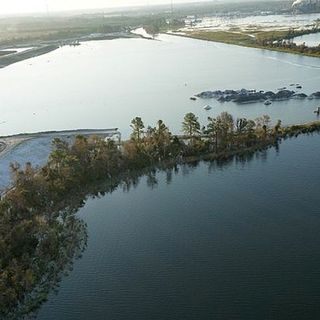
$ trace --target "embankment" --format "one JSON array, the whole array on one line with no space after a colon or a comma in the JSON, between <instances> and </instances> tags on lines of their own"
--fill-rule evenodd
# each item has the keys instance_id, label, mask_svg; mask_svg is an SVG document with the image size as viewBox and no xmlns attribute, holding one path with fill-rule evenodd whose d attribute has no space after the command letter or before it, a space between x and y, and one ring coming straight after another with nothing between
<instances>
[{"instance_id":1,"label":"embankment","mask_svg":"<svg viewBox=\"0 0 320 320\"><path fill-rule=\"evenodd\" d=\"M17 62L31 58L46 54L59 48L59 46L54 44L51 45L45 45L40 47L36 47L22 52L0 57L0 68L3 68Z\"/></svg>"}]
</instances>

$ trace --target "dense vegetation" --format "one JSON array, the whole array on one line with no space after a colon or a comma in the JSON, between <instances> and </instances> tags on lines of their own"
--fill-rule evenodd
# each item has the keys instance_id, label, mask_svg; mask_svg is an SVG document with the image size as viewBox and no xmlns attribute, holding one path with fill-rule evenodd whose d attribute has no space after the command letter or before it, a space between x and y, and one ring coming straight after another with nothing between
<instances>
[{"instance_id":1,"label":"dense vegetation","mask_svg":"<svg viewBox=\"0 0 320 320\"><path fill-rule=\"evenodd\" d=\"M46 300L49 293L56 288L63 274L67 273L72 267L73 260L81 255L86 246L87 238L86 224L75 216L80 202L73 204L70 199L64 203L65 208L60 210L49 210L50 204L47 204L47 210L38 202L40 194L32 194L33 184L38 182L30 165L27 165L24 171L17 172L17 189L9 194L0 202L0 319L18 319L34 311Z\"/></svg>"},{"instance_id":2,"label":"dense vegetation","mask_svg":"<svg viewBox=\"0 0 320 320\"><path fill-rule=\"evenodd\" d=\"M313 47L309 47L305 44L298 45L292 41L296 37L302 36L307 34L320 33L319 22L311 29L298 29L300 30L289 29L288 31L268 32L263 32L262 34L258 34L256 38L256 43L261 46L266 48L277 49L282 49L282 50L296 53L300 53L313 56L320 56L320 46Z\"/></svg>"},{"instance_id":3,"label":"dense vegetation","mask_svg":"<svg viewBox=\"0 0 320 320\"><path fill-rule=\"evenodd\" d=\"M269 116L263 116L254 121L242 118L236 120L229 114L224 112L216 118L209 117L206 127L201 127L197 117L192 113L186 114L182 124L183 135L179 136L173 135L163 121L159 120L155 126L146 128L141 118L137 117L131 122L132 134L129 140L118 145L112 140L106 141L97 137L77 136L71 144L58 138L53 141L53 150L46 165L41 168L35 168L29 163L23 168L16 164L12 164L13 185L0 202L0 318L15 319L35 310L46 299L49 292L57 286L63 273L71 268L72 262L85 248L87 238L85 225L75 214L84 203L87 195L96 195L102 190L98 187L102 182L104 192L112 192L119 184L128 185L139 175L149 172L150 185L155 182L152 173L155 168L170 169L178 164L203 159L225 161L235 156L250 154L258 150L263 150L278 143L281 139L299 134L320 131L320 122L286 127L282 127L279 120L275 126L271 126Z\"/></svg>"}]
</instances>

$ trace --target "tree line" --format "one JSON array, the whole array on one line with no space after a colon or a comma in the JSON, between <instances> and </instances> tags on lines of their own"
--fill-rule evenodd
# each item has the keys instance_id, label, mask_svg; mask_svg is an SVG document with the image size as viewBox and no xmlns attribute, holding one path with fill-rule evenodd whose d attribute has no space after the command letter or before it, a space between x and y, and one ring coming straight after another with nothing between
<instances>
[{"instance_id":1,"label":"tree line","mask_svg":"<svg viewBox=\"0 0 320 320\"><path fill-rule=\"evenodd\" d=\"M318 21L311 29L296 29L290 28L286 34L276 32L267 37L263 37L259 38L259 34L255 41L257 44L263 47L285 49L293 52L313 55L320 55L320 45L316 46L308 46L304 43L300 44L296 44L293 40L295 38L301 36L320 32L319 23Z\"/></svg>"}]
</instances>

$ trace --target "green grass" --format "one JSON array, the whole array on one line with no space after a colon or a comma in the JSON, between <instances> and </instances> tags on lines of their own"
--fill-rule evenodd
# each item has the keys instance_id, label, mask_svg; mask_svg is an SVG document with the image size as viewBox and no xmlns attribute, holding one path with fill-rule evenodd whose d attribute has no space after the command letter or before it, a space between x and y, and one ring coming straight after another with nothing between
<instances>
[{"instance_id":1,"label":"green grass","mask_svg":"<svg viewBox=\"0 0 320 320\"><path fill-rule=\"evenodd\" d=\"M227 43L229 44L244 45L246 46L254 44L254 39L248 35L243 33L234 32L220 31L198 31L196 32L191 32L187 33L187 36L198 39L206 40L211 41Z\"/></svg>"}]
</instances>

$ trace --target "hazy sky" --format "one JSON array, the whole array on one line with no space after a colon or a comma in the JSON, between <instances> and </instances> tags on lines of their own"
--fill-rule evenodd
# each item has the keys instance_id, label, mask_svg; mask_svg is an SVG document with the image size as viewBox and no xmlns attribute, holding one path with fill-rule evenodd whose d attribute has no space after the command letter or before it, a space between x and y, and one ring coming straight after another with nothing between
<instances>
[{"instance_id":1,"label":"hazy sky","mask_svg":"<svg viewBox=\"0 0 320 320\"><path fill-rule=\"evenodd\" d=\"M20 13L35 12L46 12L46 6L48 5L50 11L73 10L79 9L94 8L102 8L122 6L157 4L164 3L171 3L171 0L0 0L0 14ZM174 0L174 3L183 2L189 2L200 1L198 0Z\"/></svg>"}]
</instances>

